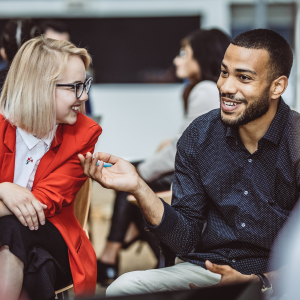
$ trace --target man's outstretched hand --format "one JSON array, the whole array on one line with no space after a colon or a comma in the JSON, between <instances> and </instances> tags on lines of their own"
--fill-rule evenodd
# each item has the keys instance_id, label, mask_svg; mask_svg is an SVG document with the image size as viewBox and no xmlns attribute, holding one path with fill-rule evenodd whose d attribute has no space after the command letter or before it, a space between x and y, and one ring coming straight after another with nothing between
<instances>
[{"instance_id":1,"label":"man's outstretched hand","mask_svg":"<svg viewBox=\"0 0 300 300\"><path fill-rule=\"evenodd\" d=\"M208 270L214 273L219 274L221 275L221 279L220 281L216 286L231 284L245 283L247 282L259 280L257 276L255 275L244 275L227 265L220 265L214 264L207 260L205 263L207 270ZM201 288L192 283L189 284L191 285L189 285L191 289L194 289Z\"/></svg>"},{"instance_id":2,"label":"man's outstretched hand","mask_svg":"<svg viewBox=\"0 0 300 300\"><path fill-rule=\"evenodd\" d=\"M137 200L143 215L149 223L155 226L160 225L164 211L164 207L162 201L157 196L142 179L138 174L135 167L128 162L122 159L106 153L96 153L93 158L91 153L87 152L86 157L80 154L78 156L85 175L97 181L101 185L106 188L128 192L135 196ZM112 164L113 166L105 168L103 166L104 162ZM99 166L97 168L97 161L100 160Z\"/></svg>"},{"instance_id":3,"label":"man's outstretched hand","mask_svg":"<svg viewBox=\"0 0 300 300\"><path fill-rule=\"evenodd\" d=\"M81 154L78 155L79 159L85 175L95 180L99 183L106 188L113 189L121 191L125 191L134 194L139 188L139 184L141 179L137 173L135 168L133 165L121 158L116 157L106 153L99 152L94 154L94 159L92 154L88 152L85 157ZM106 168L103 167L104 163L110 163L114 166ZM97 166L98 160L100 161L98 168Z\"/></svg>"}]
</instances>

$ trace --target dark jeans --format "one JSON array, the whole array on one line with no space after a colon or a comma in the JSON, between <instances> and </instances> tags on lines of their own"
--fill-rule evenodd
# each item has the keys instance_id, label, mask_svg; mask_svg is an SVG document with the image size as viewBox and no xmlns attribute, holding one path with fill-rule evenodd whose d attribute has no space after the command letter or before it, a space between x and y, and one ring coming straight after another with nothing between
<instances>
[{"instance_id":1,"label":"dark jeans","mask_svg":"<svg viewBox=\"0 0 300 300\"><path fill-rule=\"evenodd\" d=\"M127 196L130 194L126 192L117 192L111 224L110 232L108 238L109 241L123 243L127 230L131 222L134 222L140 233L140 238L148 242L152 250L157 258L159 258L159 252L158 241L155 236L155 235L148 231L143 230L146 226L142 215L139 209L136 205L132 204L127 201ZM173 172L166 174L150 183L148 183L149 187L155 192L165 191L170 189L174 174ZM133 163L133 165L137 166L139 162Z\"/></svg>"}]
</instances>

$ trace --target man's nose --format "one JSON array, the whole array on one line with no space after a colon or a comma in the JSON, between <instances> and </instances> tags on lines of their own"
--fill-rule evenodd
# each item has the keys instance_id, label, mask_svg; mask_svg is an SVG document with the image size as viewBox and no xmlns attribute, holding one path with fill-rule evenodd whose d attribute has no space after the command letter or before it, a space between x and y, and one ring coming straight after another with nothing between
<instances>
[{"instance_id":1,"label":"man's nose","mask_svg":"<svg viewBox=\"0 0 300 300\"><path fill-rule=\"evenodd\" d=\"M231 76L227 77L229 78L224 78L220 83L219 88L221 93L226 94L236 94L237 92L236 79Z\"/></svg>"}]
</instances>

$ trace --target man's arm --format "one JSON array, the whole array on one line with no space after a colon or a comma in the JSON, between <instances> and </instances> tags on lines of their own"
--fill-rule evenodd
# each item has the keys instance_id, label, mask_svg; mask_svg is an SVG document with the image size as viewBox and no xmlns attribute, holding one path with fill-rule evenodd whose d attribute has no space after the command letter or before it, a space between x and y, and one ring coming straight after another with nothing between
<instances>
[{"instance_id":1,"label":"man's arm","mask_svg":"<svg viewBox=\"0 0 300 300\"><path fill-rule=\"evenodd\" d=\"M154 193L138 175L135 168L128 162L124 160L105 153L97 153L93 160L91 154L87 154L86 158L79 154L79 158L85 174L100 183L103 187L128 192L134 195L148 224L147 225L151 232L155 234L157 238L169 247L174 252L178 255L183 255L189 253L200 240L203 225L206 220L207 196L202 184L197 164L194 163L193 158L199 155L198 151L199 147L194 141L198 137L194 137L193 127L184 133L178 144L178 148L175 167L175 178L173 182L173 201L171 206L159 199ZM114 164L108 168L103 168L103 162ZM97 168L97 160L102 161Z\"/></svg>"},{"instance_id":2,"label":"man's arm","mask_svg":"<svg viewBox=\"0 0 300 300\"><path fill-rule=\"evenodd\" d=\"M79 155L80 161L85 174L100 183L103 187L123 191L128 192L134 195L143 214L146 219L151 225L155 226L160 225L164 211L164 207L162 202L137 173L133 165L121 158L116 157L106 153L96 153L92 159L92 153L87 153L86 157ZM103 162L111 163L113 166L109 168L103 168ZM97 168L97 163L98 159L101 162Z\"/></svg>"}]
</instances>

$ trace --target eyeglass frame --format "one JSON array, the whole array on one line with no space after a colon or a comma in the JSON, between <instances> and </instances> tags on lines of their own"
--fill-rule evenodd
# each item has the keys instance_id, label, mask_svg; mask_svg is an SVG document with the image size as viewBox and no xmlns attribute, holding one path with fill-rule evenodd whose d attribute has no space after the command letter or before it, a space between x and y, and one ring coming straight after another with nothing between
<instances>
[{"instance_id":1,"label":"eyeglass frame","mask_svg":"<svg viewBox=\"0 0 300 300\"><path fill-rule=\"evenodd\" d=\"M56 84L57 87L74 87L74 90L76 98L79 99L82 95L85 88L87 94L89 93L91 86L90 84L90 88L88 90L86 89L87 85L87 84L90 80L92 85L93 78L92 77L88 77L90 78L86 79L84 83L82 82L80 82L72 84ZM77 91L78 85L83 85L82 91L81 92L79 96L77 96Z\"/></svg>"}]
</instances>

